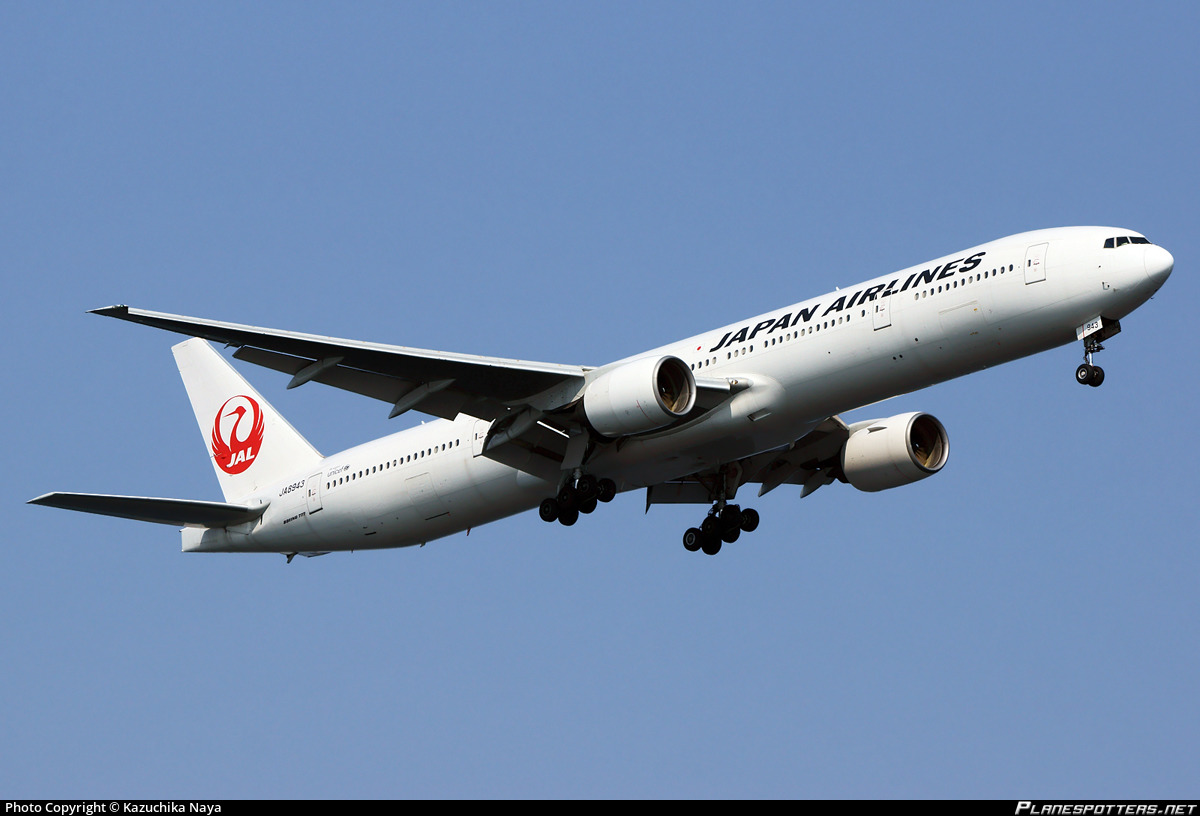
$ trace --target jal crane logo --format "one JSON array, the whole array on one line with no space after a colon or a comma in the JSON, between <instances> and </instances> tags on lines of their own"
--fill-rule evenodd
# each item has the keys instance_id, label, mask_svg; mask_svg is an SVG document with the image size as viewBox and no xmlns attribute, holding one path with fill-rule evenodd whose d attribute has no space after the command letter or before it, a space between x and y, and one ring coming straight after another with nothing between
<instances>
[{"instance_id":1,"label":"jal crane logo","mask_svg":"<svg viewBox=\"0 0 1200 816\"><path fill-rule=\"evenodd\" d=\"M227 400L217 412L211 435L211 446L215 461L224 472L235 475L243 472L252 464L260 451L265 426L263 413L257 401L245 395L238 395Z\"/></svg>"}]
</instances>

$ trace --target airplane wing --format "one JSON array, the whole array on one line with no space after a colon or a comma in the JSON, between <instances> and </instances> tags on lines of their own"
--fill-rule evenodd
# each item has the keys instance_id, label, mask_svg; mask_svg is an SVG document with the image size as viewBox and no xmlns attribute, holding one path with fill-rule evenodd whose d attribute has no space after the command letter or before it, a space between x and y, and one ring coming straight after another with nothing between
<instances>
[{"instance_id":1,"label":"airplane wing","mask_svg":"<svg viewBox=\"0 0 1200 816\"><path fill-rule=\"evenodd\" d=\"M435 351L313 335L142 310L122 305L91 310L95 313L238 347L233 357L292 375L288 388L314 381L393 404L391 417L412 409L452 420L459 412L494 421L522 407L545 411L567 405L581 390L588 367L533 362Z\"/></svg>"},{"instance_id":2,"label":"airplane wing","mask_svg":"<svg viewBox=\"0 0 1200 816\"><path fill-rule=\"evenodd\" d=\"M218 502L97 494L55 492L42 495L27 502L32 504L176 526L203 527L225 527L254 520L264 513L269 503L253 507Z\"/></svg>"},{"instance_id":3,"label":"airplane wing","mask_svg":"<svg viewBox=\"0 0 1200 816\"><path fill-rule=\"evenodd\" d=\"M784 484L802 485L801 498L840 477L840 452L849 435L849 428L837 415L820 423L808 433L786 446L747 457L722 469L693 474L684 478L651 486L647 491L646 508L653 504L684 503L708 504L716 500L723 486L727 497L732 497L740 485L751 483L760 484L758 495L762 496Z\"/></svg>"}]
</instances>

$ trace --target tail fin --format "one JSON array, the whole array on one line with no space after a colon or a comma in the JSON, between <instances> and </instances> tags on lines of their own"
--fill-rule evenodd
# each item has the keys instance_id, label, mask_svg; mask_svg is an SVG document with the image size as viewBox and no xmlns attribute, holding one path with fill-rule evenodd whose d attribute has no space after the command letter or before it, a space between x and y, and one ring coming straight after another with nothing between
<instances>
[{"instance_id":1,"label":"tail fin","mask_svg":"<svg viewBox=\"0 0 1200 816\"><path fill-rule=\"evenodd\" d=\"M322 456L204 339L192 338L173 347L175 358L225 499L229 501L237 501L281 479L317 468Z\"/></svg>"}]
</instances>

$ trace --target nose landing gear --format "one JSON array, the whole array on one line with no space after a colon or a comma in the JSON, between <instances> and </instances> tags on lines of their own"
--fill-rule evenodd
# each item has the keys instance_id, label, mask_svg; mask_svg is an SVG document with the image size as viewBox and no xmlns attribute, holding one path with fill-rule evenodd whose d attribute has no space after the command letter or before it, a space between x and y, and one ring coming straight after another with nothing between
<instances>
[{"instance_id":1,"label":"nose landing gear","mask_svg":"<svg viewBox=\"0 0 1200 816\"><path fill-rule=\"evenodd\" d=\"M1079 384L1095 387L1101 385L1104 379L1104 370L1098 366L1087 364L1081 364L1076 371L1076 379Z\"/></svg>"},{"instance_id":2,"label":"nose landing gear","mask_svg":"<svg viewBox=\"0 0 1200 816\"><path fill-rule=\"evenodd\" d=\"M1086 361L1076 369L1076 381L1081 384L1096 387L1100 386L1104 380L1104 369L1092 364L1092 355L1104 349L1099 339L1090 336L1084 339L1085 349L1084 357Z\"/></svg>"},{"instance_id":3,"label":"nose landing gear","mask_svg":"<svg viewBox=\"0 0 1200 816\"><path fill-rule=\"evenodd\" d=\"M1093 364L1092 355L1104 349L1102 342L1121 332L1120 321L1100 316L1091 320L1076 329L1077 337L1084 341L1084 363L1076 369L1076 381L1081 384L1097 387L1104 381L1104 370Z\"/></svg>"}]
</instances>

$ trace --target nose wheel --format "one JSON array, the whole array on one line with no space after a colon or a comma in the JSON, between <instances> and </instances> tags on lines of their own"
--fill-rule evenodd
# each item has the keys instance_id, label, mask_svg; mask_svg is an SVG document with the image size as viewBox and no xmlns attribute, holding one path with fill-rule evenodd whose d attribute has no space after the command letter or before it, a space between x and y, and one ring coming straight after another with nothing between
<instances>
[{"instance_id":1,"label":"nose wheel","mask_svg":"<svg viewBox=\"0 0 1200 816\"><path fill-rule=\"evenodd\" d=\"M723 505L719 503L712 508L699 528L690 528L684 533L683 542L686 550L693 552L700 550L709 555L716 555L725 543L732 544L738 540L742 532L750 533L757 529L760 520L758 512L749 508L743 510L735 505Z\"/></svg>"},{"instance_id":2,"label":"nose wheel","mask_svg":"<svg viewBox=\"0 0 1200 816\"><path fill-rule=\"evenodd\" d=\"M1085 345L1084 362L1076 369L1076 380L1079 384L1097 387L1104 382L1104 370L1098 366L1093 364L1092 359L1093 354L1103 350L1102 344L1091 336L1084 340Z\"/></svg>"},{"instance_id":3,"label":"nose wheel","mask_svg":"<svg viewBox=\"0 0 1200 816\"><path fill-rule=\"evenodd\" d=\"M1079 366L1076 371L1076 378L1078 383L1095 387L1100 386L1104 380L1104 371L1101 367L1086 363Z\"/></svg>"}]
</instances>

